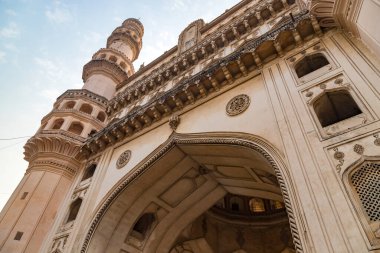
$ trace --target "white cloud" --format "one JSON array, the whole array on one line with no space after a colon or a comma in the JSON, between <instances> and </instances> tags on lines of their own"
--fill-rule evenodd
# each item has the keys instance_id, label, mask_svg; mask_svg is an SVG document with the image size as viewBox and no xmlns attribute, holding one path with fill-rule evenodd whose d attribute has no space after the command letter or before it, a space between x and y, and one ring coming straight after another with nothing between
<instances>
[{"instance_id":1,"label":"white cloud","mask_svg":"<svg viewBox=\"0 0 380 253\"><path fill-rule=\"evenodd\" d=\"M70 11L67 7L63 5L58 1L56 2L55 2L53 7L48 7L46 11L45 10L45 14L49 21L59 24L67 22L71 20L72 19L72 15Z\"/></svg>"},{"instance_id":2,"label":"white cloud","mask_svg":"<svg viewBox=\"0 0 380 253\"><path fill-rule=\"evenodd\" d=\"M48 76L52 76L56 75L59 71L59 67L52 61L51 60L37 57L33 59L35 60L33 61L37 62L35 63L41 67L41 71L48 75Z\"/></svg>"},{"instance_id":3,"label":"white cloud","mask_svg":"<svg viewBox=\"0 0 380 253\"><path fill-rule=\"evenodd\" d=\"M120 24L124 21L124 19L120 17L113 17L113 21L115 21L115 23Z\"/></svg>"},{"instance_id":4,"label":"white cloud","mask_svg":"<svg viewBox=\"0 0 380 253\"><path fill-rule=\"evenodd\" d=\"M17 52L19 52L19 50L14 44L10 43L6 43L5 45L4 43L4 48L10 51Z\"/></svg>"},{"instance_id":5,"label":"white cloud","mask_svg":"<svg viewBox=\"0 0 380 253\"><path fill-rule=\"evenodd\" d=\"M0 63L2 63L6 62L5 56L6 56L5 52L0 51Z\"/></svg>"},{"instance_id":6,"label":"white cloud","mask_svg":"<svg viewBox=\"0 0 380 253\"><path fill-rule=\"evenodd\" d=\"M49 102L51 102L55 101L58 96L61 95L62 91L61 90L52 88L53 89L44 89L40 91L40 95L45 98L47 98Z\"/></svg>"},{"instance_id":7,"label":"white cloud","mask_svg":"<svg viewBox=\"0 0 380 253\"><path fill-rule=\"evenodd\" d=\"M188 0L176 0L172 1L172 0L170 2L171 6L171 10L182 10L187 9L186 7L188 6L189 2Z\"/></svg>"},{"instance_id":8,"label":"white cloud","mask_svg":"<svg viewBox=\"0 0 380 253\"><path fill-rule=\"evenodd\" d=\"M14 10L10 9L6 9L5 12L7 15L12 16L17 16L17 14Z\"/></svg>"},{"instance_id":9,"label":"white cloud","mask_svg":"<svg viewBox=\"0 0 380 253\"><path fill-rule=\"evenodd\" d=\"M12 22L7 25L7 26L0 29L0 37L10 38L14 38L18 36L20 32L19 33L19 29L16 23Z\"/></svg>"}]
</instances>

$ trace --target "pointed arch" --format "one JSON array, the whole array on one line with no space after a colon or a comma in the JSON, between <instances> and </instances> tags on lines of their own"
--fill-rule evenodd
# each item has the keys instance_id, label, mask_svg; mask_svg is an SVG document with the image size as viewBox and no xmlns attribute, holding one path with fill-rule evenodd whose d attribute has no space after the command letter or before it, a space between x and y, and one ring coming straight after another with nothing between
<instances>
[{"instance_id":1,"label":"pointed arch","mask_svg":"<svg viewBox=\"0 0 380 253\"><path fill-rule=\"evenodd\" d=\"M173 133L167 141L160 146L123 178L118 182L116 187L105 197L100 205L99 205L85 236L81 248L81 253L90 252L94 246L90 247L92 241L97 241L97 230L103 230L99 226L103 227L102 222L104 220L111 221L108 219L104 219L106 214L111 211L112 207L116 200L128 187L145 173L161 158L167 154L175 147L187 145L225 145L237 148L242 148L250 150L262 156L272 167L277 179L278 185L281 190L284 203L287 212L296 252L303 252L303 243L305 243L304 235L300 233L300 217L296 214L300 214L299 205L287 167L283 157L279 151L266 141L259 137L248 134L238 133L212 133L190 134L181 134ZM215 195L212 200L216 201L215 197L220 198ZM181 228L185 226L185 224L181 224ZM170 242L174 238L168 238ZM168 244L169 242L160 242L164 243ZM114 221L117 218L113 217ZM155 249L148 249L151 251Z\"/></svg>"}]
</instances>

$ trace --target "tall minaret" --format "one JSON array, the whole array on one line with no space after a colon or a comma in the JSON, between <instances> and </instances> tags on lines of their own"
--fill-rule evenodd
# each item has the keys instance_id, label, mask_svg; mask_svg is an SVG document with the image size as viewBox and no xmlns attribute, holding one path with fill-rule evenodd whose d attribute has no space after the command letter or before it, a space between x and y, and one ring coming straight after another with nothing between
<instances>
[{"instance_id":1,"label":"tall minaret","mask_svg":"<svg viewBox=\"0 0 380 253\"><path fill-rule=\"evenodd\" d=\"M132 63L139 55L142 45L142 37L144 32L144 28L142 24L139 20L130 18L124 21L122 26L116 28L108 39L106 48L101 49L93 55L92 60L84 66L82 78L85 83L83 88L94 92L108 99L112 98L116 90L117 86L125 80L135 72Z\"/></svg>"},{"instance_id":2,"label":"tall minaret","mask_svg":"<svg viewBox=\"0 0 380 253\"><path fill-rule=\"evenodd\" d=\"M34 136L28 140L24 147L25 158L29 163L26 173L0 214L0 253L39 252L43 243L50 231L58 213L69 213L69 207L82 201L78 198L71 203L72 194L70 190L85 179L85 183L89 183L94 172L96 164L89 165L79 150L89 136L105 127L107 123L106 109L108 100L112 98L118 85L134 73L132 62L137 58L142 45L143 27L137 19L128 19L114 31L108 39L106 48L95 53L91 61L84 66L83 73L84 84L83 89L66 91L57 100L52 111L42 119L40 128ZM59 222L64 225L70 224L64 229L69 229L73 222L72 215ZM54 247L63 247L63 243Z\"/></svg>"}]
</instances>

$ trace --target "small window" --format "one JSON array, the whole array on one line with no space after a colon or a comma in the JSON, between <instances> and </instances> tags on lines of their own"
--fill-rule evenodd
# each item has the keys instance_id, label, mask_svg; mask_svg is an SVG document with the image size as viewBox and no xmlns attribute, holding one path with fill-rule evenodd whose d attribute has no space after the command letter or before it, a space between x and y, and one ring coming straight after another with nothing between
<instances>
[{"instance_id":1,"label":"small window","mask_svg":"<svg viewBox=\"0 0 380 253\"><path fill-rule=\"evenodd\" d=\"M97 114L97 119L103 122L105 121L106 117L105 113L103 112L99 112L98 116Z\"/></svg>"},{"instance_id":2,"label":"small window","mask_svg":"<svg viewBox=\"0 0 380 253\"><path fill-rule=\"evenodd\" d=\"M122 61L121 63L120 61L120 67L124 69L126 68L126 64Z\"/></svg>"},{"instance_id":3,"label":"small window","mask_svg":"<svg viewBox=\"0 0 380 253\"><path fill-rule=\"evenodd\" d=\"M70 109L74 108L74 107L76 103L73 101L69 101L65 103L63 107L63 109Z\"/></svg>"},{"instance_id":4,"label":"small window","mask_svg":"<svg viewBox=\"0 0 380 253\"><path fill-rule=\"evenodd\" d=\"M91 114L93 110L93 107L91 105L87 104L82 104L80 108L80 111L85 112L83 113Z\"/></svg>"},{"instance_id":5,"label":"small window","mask_svg":"<svg viewBox=\"0 0 380 253\"><path fill-rule=\"evenodd\" d=\"M300 78L317 70L329 64L329 63L325 56L321 53L317 53L310 55L306 56L300 61L295 65L295 70L298 77L299 78Z\"/></svg>"},{"instance_id":6,"label":"small window","mask_svg":"<svg viewBox=\"0 0 380 253\"><path fill-rule=\"evenodd\" d=\"M23 192L22 197L21 195L21 200L23 200L27 197L28 193L29 192Z\"/></svg>"},{"instance_id":7,"label":"small window","mask_svg":"<svg viewBox=\"0 0 380 253\"><path fill-rule=\"evenodd\" d=\"M64 120L62 119L56 119L53 124L52 129L55 130L60 129L64 122Z\"/></svg>"},{"instance_id":8,"label":"small window","mask_svg":"<svg viewBox=\"0 0 380 253\"><path fill-rule=\"evenodd\" d=\"M115 56L111 56L110 55L109 60L113 62L117 62L117 58Z\"/></svg>"},{"instance_id":9,"label":"small window","mask_svg":"<svg viewBox=\"0 0 380 253\"><path fill-rule=\"evenodd\" d=\"M70 211L68 216L67 221L68 222L74 221L76 218L80 209L82 203L82 199L79 198L75 200L70 206Z\"/></svg>"},{"instance_id":10,"label":"small window","mask_svg":"<svg viewBox=\"0 0 380 253\"><path fill-rule=\"evenodd\" d=\"M97 164L93 164L91 165L88 167L87 167L82 179L82 181L83 181L89 178L93 177L94 174L97 166L95 165Z\"/></svg>"},{"instance_id":11,"label":"small window","mask_svg":"<svg viewBox=\"0 0 380 253\"><path fill-rule=\"evenodd\" d=\"M251 212L256 213L261 212L265 212L265 207L263 199L257 198L252 198L249 202L249 204Z\"/></svg>"},{"instance_id":12,"label":"small window","mask_svg":"<svg viewBox=\"0 0 380 253\"><path fill-rule=\"evenodd\" d=\"M17 231L16 236L15 234L14 240L18 240L17 241L21 240L22 236L23 236L23 232L21 232Z\"/></svg>"},{"instance_id":13,"label":"small window","mask_svg":"<svg viewBox=\"0 0 380 253\"><path fill-rule=\"evenodd\" d=\"M155 215L152 213L145 213L145 214L141 216L134 226L133 228L134 236L141 240L145 239L154 222L155 222Z\"/></svg>"},{"instance_id":14,"label":"small window","mask_svg":"<svg viewBox=\"0 0 380 253\"><path fill-rule=\"evenodd\" d=\"M362 113L362 112L350 94L347 90L341 90L335 91L326 92L313 103L313 107L322 127L325 127L336 123Z\"/></svg>"},{"instance_id":15,"label":"small window","mask_svg":"<svg viewBox=\"0 0 380 253\"><path fill-rule=\"evenodd\" d=\"M83 127L81 123L77 122L73 122L69 128L68 131L73 133L79 135L82 133L83 129Z\"/></svg>"},{"instance_id":16,"label":"small window","mask_svg":"<svg viewBox=\"0 0 380 253\"><path fill-rule=\"evenodd\" d=\"M285 208L284 203L279 201L274 200L270 200L270 204L272 209L277 210Z\"/></svg>"},{"instance_id":17,"label":"small window","mask_svg":"<svg viewBox=\"0 0 380 253\"><path fill-rule=\"evenodd\" d=\"M243 200L239 197L234 196L229 199L230 205L230 207L231 211L238 212L243 210L244 204Z\"/></svg>"}]
</instances>

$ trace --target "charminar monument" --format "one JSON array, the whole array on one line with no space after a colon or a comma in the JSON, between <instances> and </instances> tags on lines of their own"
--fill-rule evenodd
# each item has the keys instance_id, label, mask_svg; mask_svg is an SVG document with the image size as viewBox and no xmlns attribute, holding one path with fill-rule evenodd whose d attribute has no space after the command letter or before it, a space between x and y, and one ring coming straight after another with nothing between
<instances>
[{"instance_id":1,"label":"charminar monument","mask_svg":"<svg viewBox=\"0 0 380 253\"><path fill-rule=\"evenodd\" d=\"M24 176L0 214L0 253L7 253L105 253L345 253L380 252L380 0L243 0L209 23L199 19L189 24L178 36L178 43L152 62L139 68L133 65L143 45L144 26L138 19L128 18L110 34L104 48L98 50L83 68L83 89L69 89L57 98L50 113L41 120L41 128L25 143L25 159L30 163Z\"/></svg>"}]
</instances>

